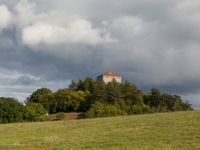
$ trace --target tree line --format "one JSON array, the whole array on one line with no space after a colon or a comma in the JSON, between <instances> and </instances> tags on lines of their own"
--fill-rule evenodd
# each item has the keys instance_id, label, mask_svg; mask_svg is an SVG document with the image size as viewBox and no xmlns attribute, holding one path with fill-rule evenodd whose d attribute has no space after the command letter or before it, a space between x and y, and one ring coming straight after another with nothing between
<instances>
[{"instance_id":1,"label":"tree line","mask_svg":"<svg viewBox=\"0 0 200 150\"><path fill-rule=\"evenodd\" d=\"M14 98L10 98L0 97L0 123L20 122L25 121L48 121L51 119L49 117L44 115L45 113L72 112L85 112L85 117L89 118L125 115L163 112L192 110L191 105L188 101L183 102L179 95L174 95L160 92L159 89L153 88L152 87L151 92L145 94L140 90L133 84L126 80L124 84L119 83L114 79L107 84L98 80L94 81L91 77L87 77L83 80L79 80L76 82L72 80L68 88L60 89L56 92L52 92L49 88L41 88L32 93L28 98L24 101L25 105L19 102Z\"/></svg>"}]
</instances>

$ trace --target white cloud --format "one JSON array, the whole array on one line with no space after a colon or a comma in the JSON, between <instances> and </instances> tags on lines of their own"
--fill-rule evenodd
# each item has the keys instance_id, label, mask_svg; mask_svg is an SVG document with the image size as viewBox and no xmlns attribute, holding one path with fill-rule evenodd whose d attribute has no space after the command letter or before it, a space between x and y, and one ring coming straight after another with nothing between
<instances>
[{"instance_id":1,"label":"white cloud","mask_svg":"<svg viewBox=\"0 0 200 150\"><path fill-rule=\"evenodd\" d=\"M48 12L36 13L35 10L37 7L37 5L26 0L21 0L15 7L14 9L16 13L15 16L15 23L18 28L18 37L21 36L22 42L27 45L34 47L42 44L46 45L65 44L77 44L94 45L114 43L118 43L118 40L111 37L111 34L104 28L93 28L92 22L80 15L75 14L73 15L52 10ZM21 35L20 33L21 30Z\"/></svg>"},{"instance_id":2,"label":"white cloud","mask_svg":"<svg viewBox=\"0 0 200 150\"><path fill-rule=\"evenodd\" d=\"M34 3L31 3L26 0L21 0L14 8L16 14L15 15L15 23L19 26L17 27L22 27L34 22L36 17L35 18L34 11L34 10L36 6Z\"/></svg>"},{"instance_id":3,"label":"white cloud","mask_svg":"<svg viewBox=\"0 0 200 150\"><path fill-rule=\"evenodd\" d=\"M3 29L8 28L8 27L12 20L12 14L11 13L5 5L0 5L0 31Z\"/></svg>"},{"instance_id":4,"label":"white cloud","mask_svg":"<svg viewBox=\"0 0 200 150\"><path fill-rule=\"evenodd\" d=\"M36 45L41 43L42 44L50 45L67 43L82 44L94 45L98 44L111 43L116 43L117 41L116 39L112 39L109 33L105 32L102 30L98 28L92 28L92 23L86 20L80 20L75 21L69 24L66 28L43 23L37 23L23 29L22 32L22 41L26 44L32 46Z\"/></svg>"}]
</instances>

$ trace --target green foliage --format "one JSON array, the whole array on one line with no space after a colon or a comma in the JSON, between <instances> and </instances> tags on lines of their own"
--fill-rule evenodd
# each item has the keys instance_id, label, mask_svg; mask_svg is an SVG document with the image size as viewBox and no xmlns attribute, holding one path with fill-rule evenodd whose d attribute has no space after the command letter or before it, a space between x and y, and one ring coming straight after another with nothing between
<instances>
[{"instance_id":1,"label":"green foliage","mask_svg":"<svg viewBox=\"0 0 200 150\"><path fill-rule=\"evenodd\" d=\"M119 109L115 106L110 104L108 105L98 102L96 102L90 106L92 107L87 111L86 116L88 118L93 118L98 117L96 118L103 117L112 117L122 115L121 110Z\"/></svg>"},{"instance_id":2,"label":"green foliage","mask_svg":"<svg viewBox=\"0 0 200 150\"><path fill-rule=\"evenodd\" d=\"M104 105L103 104L99 102L96 102L90 106L92 107L87 111L86 116L88 118L101 117L105 116L103 115L104 113Z\"/></svg>"},{"instance_id":3,"label":"green foliage","mask_svg":"<svg viewBox=\"0 0 200 150\"><path fill-rule=\"evenodd\" d=\"M113 78L113 80L111 82L107 83L106 87L107 91L107 97L108 95L107 99L108 97L107 102L108 102L112 104L117 104L118 102L123 96L121 92L121 84L119 83Z\"/></svg>"},{"instance_id":4,"label":"green foliage","mask_svg":"<svg viewBox=\"0 0 200 150\"><path fill-rule=\"evenodd\" d=\"M141 114L142 112L142 107L139 105L132 105L131 109L132 107L132 113L135 114Z\"/></svg>"},{"instance_id":5,"label":"green foliage","mask_svg":"<svg viewBox=\"0 0 200 150\"><path fill-rule=\"evenodd\" d=\"M76 91L77 89L77 83L76 82L72 80L70 85L69 86L69 90L71 90Z\"/></svg>"},{"instance_id":6,"label":"green foliage","mask_svg":"<svg viewBox=\"0 0 200 150\"><path fill-rule=\"evenodd\" d=\"M45 115L45 116L40 117L40 121L43 122L47 121L51 121L51 118L50 117Z\"/></svg>"},{"instance_id":7,"label":"green foliage","mask_svg":"<svg viewBox=\"0 0 200 150\"><path fill-rule=\"evenodd\" d=\"M112 117L121 115L121 110L116 108L114 105L105 105L104 110L104 116L107 117Z\"/></svg>"},{"instance_id":8,"label":"green foliage","mask_svg":"<svg viewBox=\"0 0 200 150\"><path fill-rule=\"evenodd\" d=\"M102 103L106 102L107 98L106 84L105 83L98 80L96 80L94 88L94 92L90 94L92 94L92 100L93 102L97 102L97 101Z\"/></svg>"},{"instance_id":9,"label":"green foliage","mask_svg":"<svg viewBox=\"0 0 200 150\"><path fill-rule=\"evenodd\" d=\"M59 113L56 115L56 119L59 120L65 119L66 117L64 113Z\"/></svg>"},{"instance_id":10,"label":"green foliage","mask_svg":"<svg viewBox=\"0 0 200 150\"><path fill-rule=\"evenodd\" d=\"M27 121L32 121L36 122L37 121L41 121L41 118L43 121L43 118L40 117L43 117L47 112L43 107L41 104L37 103L28 103L30 104L26 105L25 110L25 114L24 114L26 122Z\"/></svg>"},{"instance_id":11,"label":"green foliage","mask_svg":"<svg viewBox=\"0 0 200 150\"><path fill-rule=\"evenodd\" d=\"M37 103L39 101L39 97L43 96L47 94L52 93L52 91L50 89L46 88L41 88L32 93L32 95L29 95L31 96L27 98L25 102L27 105L30 101L31 102Z\"/></svg>"},{"instance_id":12,"label":"green foliage","mask_svg":"<svg viewBox=\"0 0 200 150\"><path fill-rule=\"evenodd\" d=\"M65 89L60 89L56 92L47 94L40 97L39 98L38 103L40 103L48 112L53 113L62 112L81 111L85 111L89 109L91 104L91 95L89 91L83 92L85 91L77 91Z\"/></svg>"},{"instance_id":13,"label":"green foliage","mask_svg":"<svg viewBox=\"0 0 200 150\"><path fill-rule=\"evenodd\" d=\"M187 101L186 103L182 102L182 101L181 97L177 95L167 94L165 93L163 94L162 95L158 89L152 88L151 93L146 93L148 94L143 95L144 102L147 106L151 108L151 112L161 112L178 111L187 110L191 110L191 103L190 105Z\"/></svg>"},{"instance_id":14,"label":"green foliage","mask_svg":"<svg viewBox=\"0 0 200 150\"><path fill-rule=\"evenodd\" d=\"M140 90L133 84L126 80L124 84L120 84L114 78L111 82L105 83L98 80L94 81L91 77L86 77L85 80L80 80L76 82L72 80L71 84L69 85L69 89L60 89L56 92L52 93L52 91L47 88L41 88L32 93L25 101L26 106L24 106L15 99L13 98L0 98L0 123L15 122L20 122L24 120L29 121L42 121L49 120L49 118L43 116L46 112L50 113L65 112L81 111L87 112L87 117L91 118L96 117L102 117L124 115L140 114L149 113L190 110L192 110L191 105L187 100L187 102L183 102L180 96L171 94L161 93L157 88L152 88L150 93L145 94Z\"/></svg>"},{"instance_id":15,"label":"green foliage","mask_svg":"<svg viewBox=\"0 0 200 150\"><path fill-rule=\"evenodd\" d=\"M50 93L46 94L42 96L39 97L38 103L39 103L48 111L46 112L52 113L56 113L57 109L58 102L55 96L55 93Z\"/></svg>"},{"instance_id":16,"label":"green foliage","mask_svg":"<svg viewBox=\"0 0 200 150\"><path fill-rule=\"evenodd\" d=\"M123 86L122 92L124 96L125 101L131 105L143 105L143 94L141 90L137 89L137 87L133 84L132 86L131 83L126 80L125 79L125 84Z\"/></svg>"},{"instance_id":17,"label":"green foliage","mask_svg":"<svg viewBox=\"0 0 200 150\"><path fill-rule=\"evenodd\" d=\"M23 104L18 102L16 99L12 98L0 97L0 123L8 123L19 122L23 122L23 118L24 108Z\"/></svg>"}]
</instances>

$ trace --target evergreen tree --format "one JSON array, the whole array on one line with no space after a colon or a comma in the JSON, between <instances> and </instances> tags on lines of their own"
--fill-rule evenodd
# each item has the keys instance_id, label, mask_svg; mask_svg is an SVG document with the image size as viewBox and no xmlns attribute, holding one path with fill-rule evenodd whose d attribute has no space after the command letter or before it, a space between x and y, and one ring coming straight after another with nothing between
<instances>
[{"instance_id":1,"label":"evergreen tree","mask_svg":"<svg viewBox=\"0 0 200 150\"><path fill-rule=\"evenodd\" d=\"M113 79L112 81L107 83L107 87L106 88L107 92L107 96L108 100L106 100L112 104L118 104L118 102L123 96L121 92L121 87L123 86L119 83L113 78Z\"/></svg>"},{"instance_id":2,"label":"evergreen tree","mask_svg":"<svg viewBox=\"0 0 200 150\"><path fill-rule=\"evenodd\" d=\"M70 85L69 86L69 90L72 90L76 91L77 89L77 83L76 82L72 80Z\"/></svg>"},{"instance_id":3,"label":"evergreen tree","mask_svg":"<svg viewBox=\"0 0 200 150\"><path fill-rule=\"evenodd\" d=\"M92 103L99 102L103 103L107 101L107 98L106 85L105 83L98 80L96 80L93 93L91 93L92 95Z\"/></svg>"}]
</instances>

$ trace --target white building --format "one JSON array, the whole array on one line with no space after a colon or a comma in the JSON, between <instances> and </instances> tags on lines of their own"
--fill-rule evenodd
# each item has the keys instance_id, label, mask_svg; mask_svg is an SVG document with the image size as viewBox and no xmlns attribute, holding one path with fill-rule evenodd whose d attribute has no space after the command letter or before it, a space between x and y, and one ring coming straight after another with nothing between
<instances>
[{"instance_id":1,"label":"white building","mask_svg":"<svg viewBox=\"0 0 200 150\"><path fill-rule=\"evenodd\" d=\"M103 74L97 77L97 79L101 80L99 81L104 81L106 83L110 82L114 79L113 78L119 83L121 83L121 76L120 75L110 71L109 71L107 72L106 72Z\"/></svg>"}]
</instances>

